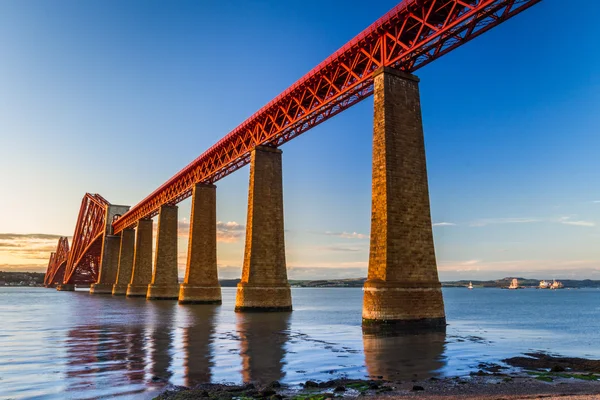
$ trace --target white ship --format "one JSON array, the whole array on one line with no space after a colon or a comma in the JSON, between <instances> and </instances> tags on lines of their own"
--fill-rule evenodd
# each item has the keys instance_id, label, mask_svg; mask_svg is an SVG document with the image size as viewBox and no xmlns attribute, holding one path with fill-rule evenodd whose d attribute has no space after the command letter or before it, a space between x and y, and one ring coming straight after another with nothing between
<instances>
[{"instance_id":1,"label":"white ship","mask_svg":"<svg viewBox=\"0 0 600 400\"><path fill-rule=\"evenodd\" d=\"M469 290L472 290L473 288L472 282L469 282L469 285L467 286Z\"/></svg>"},{"instance_id":2,"label":"white ship","mask_svg":"<svg viewBox=\"0 0 600 400\"><path fill-rule=\"evenodd\" d=\"M548 281L542 280L541 282L540 280L539 288L542 289L561 289L565 286L559 281L553 280L552 284Z\"/></svg>"},{"instance_id":3,"label":"white ship","mask_svg":"<svg viewBox=\"0 0 600 400\"><path fill-rule=\"evenodd\" d=\"M518 280L515 278L513 278L511 283L508 289L518 289L519 287Z\"/></svg>"},{"instance_id":4,"label":"white ship","mask_svg":"<svg viewBox=\"0 0 600 400\"><path fill-rule=\"evenodd\" d=\"M561 282L554 280L550 288L554 290L555 289L562 289L564 286Z\"/></svg>"}]
</instances>

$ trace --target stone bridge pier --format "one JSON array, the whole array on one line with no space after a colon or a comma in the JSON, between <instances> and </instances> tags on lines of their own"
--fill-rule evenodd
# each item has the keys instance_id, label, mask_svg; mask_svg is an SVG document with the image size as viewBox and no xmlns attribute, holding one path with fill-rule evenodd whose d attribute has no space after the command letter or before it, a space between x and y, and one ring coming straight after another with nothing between
<instances>
[{"instance_id":1,"label":"stone bridge pier","mask_svg":"<svg viewBox=\"0 0 600 400\"><path fill-rule=\"evenodd\" d=\"M146 297L152 276L152 235L153 223L152 219L142 219L137 222L135 239L133 269L131 275L131 280L127 287L126 294L129 297Z\"/></svg>"},{"instance_id":2,"label":"stone bridge pier","mask_svg":"<svg viewBox=\"0 0 600 400\"><path fill-rule=\"evenodd\" d=\"M127 287L131 280L133 270L135 243L135 230L131 228L126 228L121 233L117 278L112 290L112 295L126 295L127 291Z\"/></svg>"},{"instance_id":3,"label":"stone bridge pier","mask_svg":"<svg viewBox=\"0 0 600 400\"><path fill-rule=\"evenodd\" d=\"M235 310L239 312L246 311L292 311L291 291L287 278L284 237L283 189L282 176L282 150L264 146L258 146L251 152L250 179L245 249L241 281L238 285L237 289Z\"/></svg>"},{"instance_id":4,"label":"stone bridge pier","mask_svg":"<svg viewBox=\"0 0 600 400\"><path fill-rule=\"evenodd\" d=\"M221 304L221 288L218 280L217 257L216 186L208 184L196 184L193 189L187 260L185 277L179 291L179 304L186 304L197 303L204 304Z\"/></svg>"},{"instance_id":5,"label":"stone bridge pier","mask_svg":"<svg viewBox=\"0 0 600 400\"><path fill-rule=\"evenodd\" d=\"M435 256L431 222L424 141L418 83L418 77L389 68L382 68L374 73L374 117L371 232L368 277L364 286L363 309L363 329L376 331L382 328L419 329L445 329L445 313Z\"/></svg>"},{"instance_id":6,"label":"stone bridge pier","mask_svg":"<svg viewBox=\"0 0 600 400\"><path fill-rule=\"evenodd\" d=\"M178 207L171 205L164 205L160 207L158 218L158 227L157 231L154 270L151 283L148 287L147 294L147 298L158 300L178 299L179 293L179 289L177 263L177 249Z\"/></svg>"},{"instance_id":7,"label":"stone bridge pier","mask_svg":"<svg viewBox=\"0 0 600 400\"><path fill-rule=\"evenodd\" d=\"M113 286L116 280L119 261L119 255L121 235L112 235L112 223L114 218L125 213L129 210L130 206L110 205L107 208L105 218L105 231L102 240L103 240L101 254L99 272L97 283L91 285L90 289L90 293L95 294L112 294Z\"/></svg>"}]
</instances>

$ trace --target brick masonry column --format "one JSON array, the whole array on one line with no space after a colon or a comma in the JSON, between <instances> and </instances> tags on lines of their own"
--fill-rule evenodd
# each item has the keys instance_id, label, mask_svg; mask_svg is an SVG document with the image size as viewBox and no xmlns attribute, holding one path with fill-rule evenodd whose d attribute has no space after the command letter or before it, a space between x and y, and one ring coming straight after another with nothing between
<instances>
[{"instance_id":1,"label":"brick masonry column","mask_svg":"<svg viewBox=\"0 0 600 400\"><path fill-rule=\"evenodd\" d=\"M106 209L105 218L105 229L102 241L101 257L99 270L98 281L90 286L90 293L95 294L111 294L113 286L116 280L118 267L118 262L120 242L120 236L113 236L112 226L112 222L121 215L125 213L129 210L129 206L114 205L110 204Z\"/></svg>"},{"instance_id":2,"label":"brick masonry column","mask_svg":"<svg viewBox=\"0 0 600 400\"><path fill-rule=\"evenodd\" d=\"M130 284L128 285L126 295L130 297L146 297L148 289L152 276L152 237L153 221L150 219L143 219L138 221L136 231L133 269Z\"/></svg>"},{"instance_id":3,"label":"brick masonry column","mask_svg":"<svg viewBox=\"0 0 600 400\"><path fill-rule=\"evenodd\" d=\"M66 284L62 283L64 284L58 284L56 287L57 291L75 291L75 285L73 284Z\"/></svg>"},{"instance_id":4,"label":"brick masonry column","mask_svg":"<svg viewBox=\"0 0 600 400\"><path fill-rule=\"evenodd\" d=\"M371 234L368 278L364 286L363 315L363 326L367 331L393 327L403 329L445 329L445 315L441 289L437 271L431 223L424 142L417 77L389 68L382 68L374 74L374 121Z\"/></svg>"},{"instance_id":5,"label":"brick masonry column","mask_svg":"<svg viewBox=\"0 0 600 400\"><path fill-rule=\"evenodd\" d=\"M119 255L117 278L112 290L112 295L126 295L128 285L131 281L133 267L135 243L135 230L130 228L121 231L121 237Z\"/></svg>"},{"instance_id":6,"label":"brick masonry column","mask_svg":"<svg viewBox=\"0 0 600 400\"><path fill-rule=\"evenodd\" d=\"M251 156L248 213L247 218L245 250L241 282L238 284L235 311L288 311L292 310L291 292L287 277L285 256L282 169L281 151L274 148L259 146L252 151Z\"/></svg>"},{"instance_id":7,"label":"brick masonry column","mask_svg":"<svg viewBox=\"0 0 600 400\"><path fill-rule=\"evenodd\" d=\"M118 267L120 242L120 236L110 235L104 235L103 240L100 265L99 271L98 282L90 286L90 294L112 294L112 289L116 279Z\"/></svg>"},{"instance_id":8,"label":"brick masonry column","mask_svg":"<svg viewBox=\"0 0 600 400\"><path fill-rule=\"evenodd\" d=\"M148 287L147 298L157 300L178 299L179 295L179 288L177 262L177 227L178 206L164 205L159 209L154 270L151 283Z\"/></svg>"},{"instance_id":9,"label":"brick masonry column","mask_svg":"<svg viewBox=\"0 0 600 400\"><path fill-rule=\"evenodd\" d=\"M221 288L218 280L217 259L216 224L216 185L196 184L193 189L186 270L184 281L180 286L179 297L179 304L201 303L208 304L221 304Z\"/></svg>"}]
</instances>

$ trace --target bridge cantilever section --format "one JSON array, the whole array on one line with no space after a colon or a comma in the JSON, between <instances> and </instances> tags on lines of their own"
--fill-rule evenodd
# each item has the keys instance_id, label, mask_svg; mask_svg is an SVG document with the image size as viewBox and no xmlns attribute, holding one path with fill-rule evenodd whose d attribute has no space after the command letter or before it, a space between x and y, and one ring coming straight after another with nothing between
<instances>
[{"instance_id":1,"label":"bridge cantilever section","mask_svg":"<svg viewBox=\"0 0 600 400\"><path fill-rule=\"evenodd\" d=\"M71 285L78 284L90 284L97 281L101 247L102 243L102 237L105 232L106 221L105 220L106 212L109 202L98 194L93 194L87 193L82 200L78 217L73 236L71 249L69 253L65 268L64 278L62 283Z\"/></svg>"},{"instance_id":2,"label":"bridge cantilever section","mask_svg":"<svg viewBox=\"0 0 600 400\"><path fill-rule=\"evenodd\" d=\"M44 286L49 287L63 282L66 263L69 253L69 246L67 237L60 237L58 243L56 251L51 253L51 255L46 273L44 279Z\"/></svg>"},{"instance_id":3,"label":"bridge cantilever section","mask_svg":"<svg viewBox=\"0 0 600 400\"><path fill-rule=\"evenodd\" d=\"M194 185L198 183L213 183L249 163L251 151L259 145L277 147L303 133L373 94L374 72L382 67L391 67L407 72L413 72L542 0L405 0L399 4L249 118L113 223L113 231L117 234L142 219L156 216L162 205L178 203L191 195Z\"/></svg>"}]
</instances>

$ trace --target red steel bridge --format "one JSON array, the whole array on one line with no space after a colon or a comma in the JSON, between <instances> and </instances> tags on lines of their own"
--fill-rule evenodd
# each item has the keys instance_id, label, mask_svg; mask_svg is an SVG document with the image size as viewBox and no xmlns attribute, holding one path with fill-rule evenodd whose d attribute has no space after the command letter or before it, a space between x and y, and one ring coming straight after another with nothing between
<instances>
[{"instance_id":1,"label":"red steel bridge","mask_svg":"<svg viewBox=\"0 0 600 400\"><path fill-rule=\"evenodd\" d=\"M542 0L404 0L258 111L127 212L112 221L106 221L109 202L97 194L86 194L82 202L70 250L66 238L60 238L56 252L51 255L45 281L46 285L65 284L87 284L96 283L103 236L106 227L111 225L112 233L117 234L142 219L155 216L162 205L174 205L191 196L193 186L198 183L213 183L249 163L251 151L259 145L277 147L296 137L373 94L374 72L384 66L411 73L426 65L532 6Z\"/></svg>"}]
</instances>

